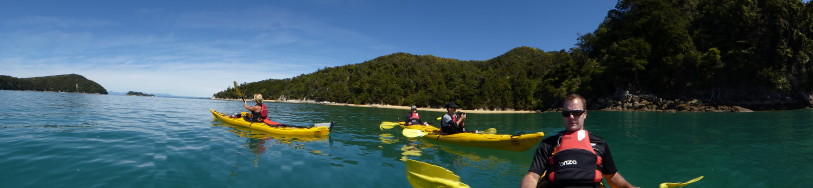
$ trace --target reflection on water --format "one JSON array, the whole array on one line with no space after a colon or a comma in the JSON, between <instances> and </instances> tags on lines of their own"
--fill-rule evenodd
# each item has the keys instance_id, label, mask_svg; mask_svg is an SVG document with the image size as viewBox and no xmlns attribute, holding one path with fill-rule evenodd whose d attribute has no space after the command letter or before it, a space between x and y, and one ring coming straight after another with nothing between
<instances>
[{"instance_id":1,"label":"reflection on water","mask_svg":"<svg viewBox=\"0 0 813 188\"><path fill-rule=\"evenodd\" d=\"M252 162L255 168L256 167L263 155L270 145L285 145L292 149L303 150L309 151L310 153L318 155L323 155L323 152L318 150L313 150L304 146L302 142L327 142L329 137L325 136L294 135L286 135L270 133L246 128L240 126L232 125L218 121L213 121L211 126L228 127L227 131L231 132L240 137L247 138L245 145L249 151L255 155Z\"/></svg>"},{"instance_id":2,"label":"reflection on water","mask_svg":"<svg viewBox=\"0 0 813 188\"><path fill-rule=\"evenodd\" d=\"M401 151L404 151L400 154L402 155L401 160L401 161L405 161L408 159L407 156L411 156L420 157L421 155L421 149L417 147L417 144L412 142L409 143L401 147Z\"/></svg>"},{"instance_id":3,"label":"reflection on water","mask_svg":"<svg viewBox=\"0 0 813 188\"><path fill-rule=\"evenodd\" d=\"M389 133L381 133L380 135L379 133L379 138L383 144L393 144L399 142L399 139L395 138L395 137L393 134Z\"/></svg>"}]
</instances>

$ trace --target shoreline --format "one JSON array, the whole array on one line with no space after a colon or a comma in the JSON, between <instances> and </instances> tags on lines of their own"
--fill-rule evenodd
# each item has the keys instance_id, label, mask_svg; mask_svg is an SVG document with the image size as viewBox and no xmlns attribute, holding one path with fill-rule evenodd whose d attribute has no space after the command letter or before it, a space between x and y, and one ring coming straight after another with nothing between
<instances>
[{"instance_id":1,"label":"shoreline","mask_svg":"<svg viewBox=\"0 0 813 188\"><path fill-rule=\"evenodd\" d=\"M303 104L315 104L337 106L363 107L368 108L374 108L397 109L406 111L410 110L411 106L402 106L379 104L350 104L346 103L326 102L307 101L301 100L264 100L264 102L284 103ZM521 114L536 113L540 113L543 111L530 111L508 110L490 110L474 109L470 110L466 109L461 109L458 111L464 111L465 113L484 114ZM418 111L446 112L446 109L440 108L418 107ZM231 99L215 98L211 98L211 100L243 101L240 99Z\"/></svg>"},{"instance_id":2,"label":"shoreline","mask_svg":"<svg viewBox=\"0 0 813 188\"><path fill-rule=\"evenodd\" d=\"M743 112L793 110L809 108L813 108L813 93L806 96L806 102L797 101L788 97L780 99L766 100L759 102L736 101L736 103L728 102L712 102L701 100L696 98L674 99L669 99L661 98L651 94L635 94L623 93L625 94L609 97L600 98L593 100L588 100L588 110L603 111L657 112L665 112L669 113L682 112ZM311 100L264 100L269 102L288 103L317 104L325 105L376 108L396 109L408 111L410 106L403 106L380 104L353 104L330 102L327 101L319 102ZM562 108L553 108L544 110L494 110L472 109L462 109L458 110L468 113L493 114L521 114L534 113L557 112ZM419 107L419 111L446 112L443 108ZM240 101L240 99L231 99L209 98L213 100L235 100Z\"/></svg>"}]
</instances>

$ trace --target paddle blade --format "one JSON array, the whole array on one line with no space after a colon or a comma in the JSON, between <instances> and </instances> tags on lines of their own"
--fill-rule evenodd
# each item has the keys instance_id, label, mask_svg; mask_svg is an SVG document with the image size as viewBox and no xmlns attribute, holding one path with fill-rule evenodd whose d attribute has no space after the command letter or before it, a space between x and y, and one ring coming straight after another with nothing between
<instances>
[{"instance_id":1,"label":"paddle blade","mask_svg":"<svg viewBox=\"0 0 813 188\"><path fill-rule=\"evenodd\" d=\"M420 130L414 129L403 129L402 134L406 137L412 138L416 137L420 137L425 135L429 133L424 132Z\"/></svg>"},{"instance_id":2,"label":"paddle blade","mask_svg":"<svg viewBox=\"0 0 813 188\"><path fill-rule=\"evenodd\" d=\"M409 159L406 161L407 179L411 185L416 188L431 188L440 187L463 188L468 188L469 186L461 182L460 181L460 177L448 170L444 168L424 162Z\"/></svg>"},{"instance_id":3,"label":"paddle blade","mask_svg":"<svg viewBox=\"0 0 813 188\"><path fill-rule=\"evenodd\" d=\"M391 129L396 126L400 124L396 122L394 122L385 121L380 124L380 129L383 130Z\"/></svg>"},{"instance_id":4,"label":"paddle blade","mask_svg":"<svg viewBox=\"0 0 813 188\"><path fill-rule=\"evenodd\" d=\"M440 121L442 118L443 117L437 117L436 120Z\"/></svg>"},{"instance_id":5,"label":"paddle blade","mask_svg":"<svg viewBox=\"0 0 813 188\"><path fill-rule=\"evenodd\" d=\"M705 176L700 176L698 177L693 179L686 182L680 183L661 183L659 187L662 188L672 188L683 187L689 184L694 183L702 179Z\"/></svg>"},{"instance_id":6,"label":"paddle blade","mask_svg":"<svg viewBox=\"0 0 813 188\"><path fill-rule=\"evenodd\" d=\"M494 128L490 128L484 131L483 130L483 134L497 134L497 130Z\"/></svg>"},{"instance_id":7,"label":"paddle blade","mask_svg":"<svg viewBox=\"0 0 813 188\"><path fill-rule=\"evenodd\" d=\"M240 90L239 89L238 84L235 80L233 83L234 83L235 91L241 99L244 96Z\"/></svg>"},{"instance_id":8,"label":"paddle blade","mask_svg":"<svg viewBox=\"0 0 813 188\"><path fill-rule=\"evenodd\" d=\"M326 122L322 123L314 123L314 126L312 127L332 127L330 126L334 123L330 122Z\"/></svg>"}]
</instances>

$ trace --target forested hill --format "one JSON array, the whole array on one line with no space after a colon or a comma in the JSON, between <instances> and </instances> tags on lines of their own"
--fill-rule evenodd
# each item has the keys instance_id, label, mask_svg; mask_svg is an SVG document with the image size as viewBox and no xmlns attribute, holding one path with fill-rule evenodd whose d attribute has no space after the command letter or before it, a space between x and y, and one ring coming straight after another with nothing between
<instances>
[{"instance_id":1,"label":"forested hill","mask_svg":"<svg viewBox=\"0 0 813 188\"><path fill-rule=\"evenodd\" d=\"M245 93L261 93L267 98L274 99L285 98L360 104L381 104L426 106L439 107L451 100L467 109L537 109L549 107L558 98L580 87L583 78L579 77L585 69L578 69L571 54L566 52L545 52L531 47L519 47L489 61L463 61L426 55L421 56L402 53L398 53L380 57L363 63L322 69L316 72L287 79L273 79L250 83L240 86ZM217 98L238 98L232 87L213 96Z\"/></svg>"},{"instance_id":2,"label":"forested hill","mask_svg":"<svg viewBox=\"0 0 813 188\"><path fill-rule=\"evenodd\" d=\"M68 74L62 75L26 78L18 78L5 75L0 75L0 89L5 90L24 90L43 91L66 92L91 93L102 94L108 94L106 89L97 83L80 75L74 74Z\"/></svg>"},{"instance_id":3,"label":"forested hill","mask_svg":"<svg viewBox=\"0 0 813 188\"><path fill-rule=\"evenodd\" d=\"M781 109L809 107L813 101L813 4L794 0L621 0L594 32L579 36L577 45L568 50L545 52L531 47L519 47L493 59L482 61L463 61L426 55L422 56L399 53L380 57L363 63L329 68L288 79L260 81L243 85L247 93L261 93L270 99L283 98L362 104L388 104L397 105L440 106L448 101L454 101L467 109L497 109L544 110L558 107L558 102L565 93L580 93L596 104L619 105L629 108L651 108L655 109L684 108L664 100L691 100L693 105L736 105L759 109ZM213 95L218 98L236 98L232 87ZM631 94L648 99L638 104L638 98L630 99ZM624 105L608 101L613 100L636 104Z\"/></svg>"}]
</instances>

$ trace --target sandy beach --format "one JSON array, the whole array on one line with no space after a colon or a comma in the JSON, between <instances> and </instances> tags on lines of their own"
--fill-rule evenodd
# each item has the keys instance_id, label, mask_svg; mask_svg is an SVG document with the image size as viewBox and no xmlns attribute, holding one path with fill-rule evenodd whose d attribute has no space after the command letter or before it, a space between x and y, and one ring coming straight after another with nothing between
<instances>
[{"instance_id":1,"label":"sandy beach","mask_svg":"<svg viewBox=\"0 0 813 188\"><path fill-rule=\"evenodd\" d=\"M330 102L318 102L314 101L294 100L264 100L264 102L290 103L318 104L324 105L345 106L375 108L399 109L407 111L410 110L410 106L398 106L394 105L374 104L362 104L364 105ZM508 110L497 110L467 109L462 109L458 111L462 111L468 113L491 114L498 114L521 113L539 113L539 111L530 111ZM418 106L419 111L447 112L445 108L434 108L422 107ZM212 100L232 100L241 101L241 99L216 99L216 98Z\"/></svg>"}]
</instances>

